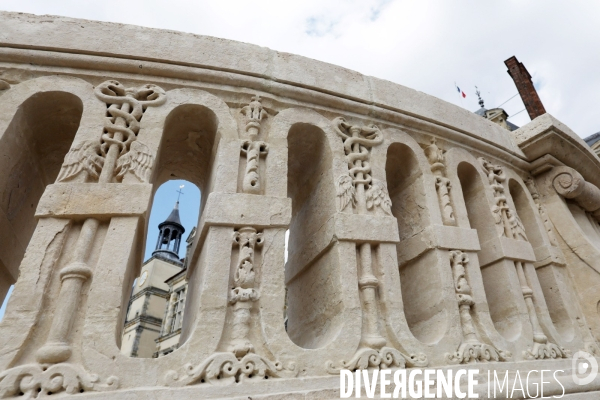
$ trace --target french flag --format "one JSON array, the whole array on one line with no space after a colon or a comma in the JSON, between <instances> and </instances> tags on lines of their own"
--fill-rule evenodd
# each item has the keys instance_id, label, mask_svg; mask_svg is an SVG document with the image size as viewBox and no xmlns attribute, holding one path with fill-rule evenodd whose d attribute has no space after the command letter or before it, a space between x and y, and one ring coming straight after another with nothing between
<instances>
[{"instance_id":1,"label":"french flag","mask_svg":"<svg viewBox=\"0 0 600 400\"><path fill-rule=\"evenodd\" d=\"M466 94L462 91L461 90L458 86L455 85L458 92L463 98L466 98Z\"/></svg>"}]
</instances>

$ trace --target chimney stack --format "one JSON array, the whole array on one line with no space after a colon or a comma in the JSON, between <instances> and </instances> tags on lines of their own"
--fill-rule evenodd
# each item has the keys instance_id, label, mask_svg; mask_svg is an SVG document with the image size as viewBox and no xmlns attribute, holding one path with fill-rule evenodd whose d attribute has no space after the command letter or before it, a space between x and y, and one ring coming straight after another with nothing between
<instances>
[{"instance_id":1,"label":"chimney stack","mask_svg":"<svg viewBox=\"0 0 600 400\"><path fill-rule=\"evenodd\" d=\"M546 113L546 111L536 91L532 82L531 77L524 65L513 56L505 61L505 64L508 68L508 73L512 78L517 88L521 98L531 119L535 119L537 117Z\"/></svg>"}]
</instances>

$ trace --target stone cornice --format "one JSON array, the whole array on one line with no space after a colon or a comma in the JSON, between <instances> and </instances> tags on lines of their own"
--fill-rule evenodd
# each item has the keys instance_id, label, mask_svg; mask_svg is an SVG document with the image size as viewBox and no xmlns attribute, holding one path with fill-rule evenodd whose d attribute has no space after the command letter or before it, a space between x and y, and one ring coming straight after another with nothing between
<instances>
[{"instance_id":1,"label":"stone cornice","mask_svg":"<svg viewBox=\"0 0 600 400\"><path fill-rule=\"evenodd\" d=\"M435 133L440 129L445 136L464 143L473 141L472 145L514 164L522 164L523 155L511 138L508 132L495 124L462 108L409 88L330 64L249 44L203 36L118 24L54 17L2 12L0 18L3 28L3 36L0 40L0 62L32 64L72 69L93 70L101 69L129 74L131 79L140 79L140 74L153 77L157 82L163 77L191 80L197 82L233 85L258 90L268 89L271 93L297 100L363 114ZM114 35L119 32L131 39L115 50ZM190 55L187 51L191 42L195 48L207 49ZM328 76L336 76L340 79L324 79Z\"/></svg>"}]
</instances>

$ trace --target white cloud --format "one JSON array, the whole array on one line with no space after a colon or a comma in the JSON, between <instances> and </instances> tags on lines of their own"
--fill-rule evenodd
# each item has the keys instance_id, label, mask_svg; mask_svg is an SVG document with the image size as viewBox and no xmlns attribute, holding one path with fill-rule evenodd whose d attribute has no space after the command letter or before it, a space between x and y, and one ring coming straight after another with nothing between
<instances>
[{"instance_id":1,"label":"white cloud","mask_svg":"<svg viewBox=\"0 0 600 400\"><path fill-rule=\"evenodd\" d=\"M276 1L198 1L184 0L158 1L140 0L90 2L82 1L0 0L0 9L126 23L165 29L170 29L248 42L336 64L413 88L462 106L472 111L478 108L474 85L479 86L488 108L499 105L517 92L502 61L514 55L525 64L539 88L539 93L547 110L583 137L600 130L596 110L600 104L600 81L596 71L600 61L600 29L596 26L600 16L600 3L583 0L573 0L569 2L535 1L476 2L465 0L444 1L424 0L307 0L300 2ZM525 107L517 96L504 106L510 116ZM525 111L510 120L519 126L530 120ZM454 87L455 80L468 95L463 101L459 98Z\"/></svg>"}]
</instances>

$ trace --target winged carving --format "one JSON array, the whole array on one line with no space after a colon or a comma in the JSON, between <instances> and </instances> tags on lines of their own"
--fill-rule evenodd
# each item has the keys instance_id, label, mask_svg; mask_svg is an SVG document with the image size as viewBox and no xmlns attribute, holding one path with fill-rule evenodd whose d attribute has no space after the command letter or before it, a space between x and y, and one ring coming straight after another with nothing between
<instances>
[{"instance_id":1,"label":"winged carving","mask_svg":"<svg viewBox=\"0 0 600 400\"><path fill-rule=\"evenodd\" d=\"M353 179L348 175L341 175L337 181L336 193L338 201L338 211L343 211L350 203L355 204L355 189L353 183Z\"/></svg>"},{"instance_id":2,"label":"winged carving","mask_svg":"<svg viewBox=\"0 0 600 400\"><path fill-rule=\"evenodd\" d=\"M392 215L391 208L392 204L387 189L383 183L379 180L373 179L372 183L365 193L367 209L371 210L375 207L380 207L387 215Z\"/></svg>"},{"instance_id":3,"label":"winged carving","mask_svg":"<svg viewBox=\"0 0 600 400\"><path fill-rule=\"evenodd\" d=\"M133 172L138 179L143 182L149 182L150 178L151 170L154 161L154 157L148 147L139 141L132 141L129 151L118 159L116 169L117 175L117 179L121 180L125 175L129 171Z\"/></svg>"},{"instance_id":4,"label":"winged carving","mask_svg":"<svg viewBox=\"0 0 600 400\"><path fill-rule=\"evenodd\" d=\"M97 179L104 164L104 158L101 156L100 143L92 141L84 141L74 145L66 155L62 167L58 176L57 181L65 181L75 176L84 170L87 171L90 176Z\"/></svg>"}]
</instances>

